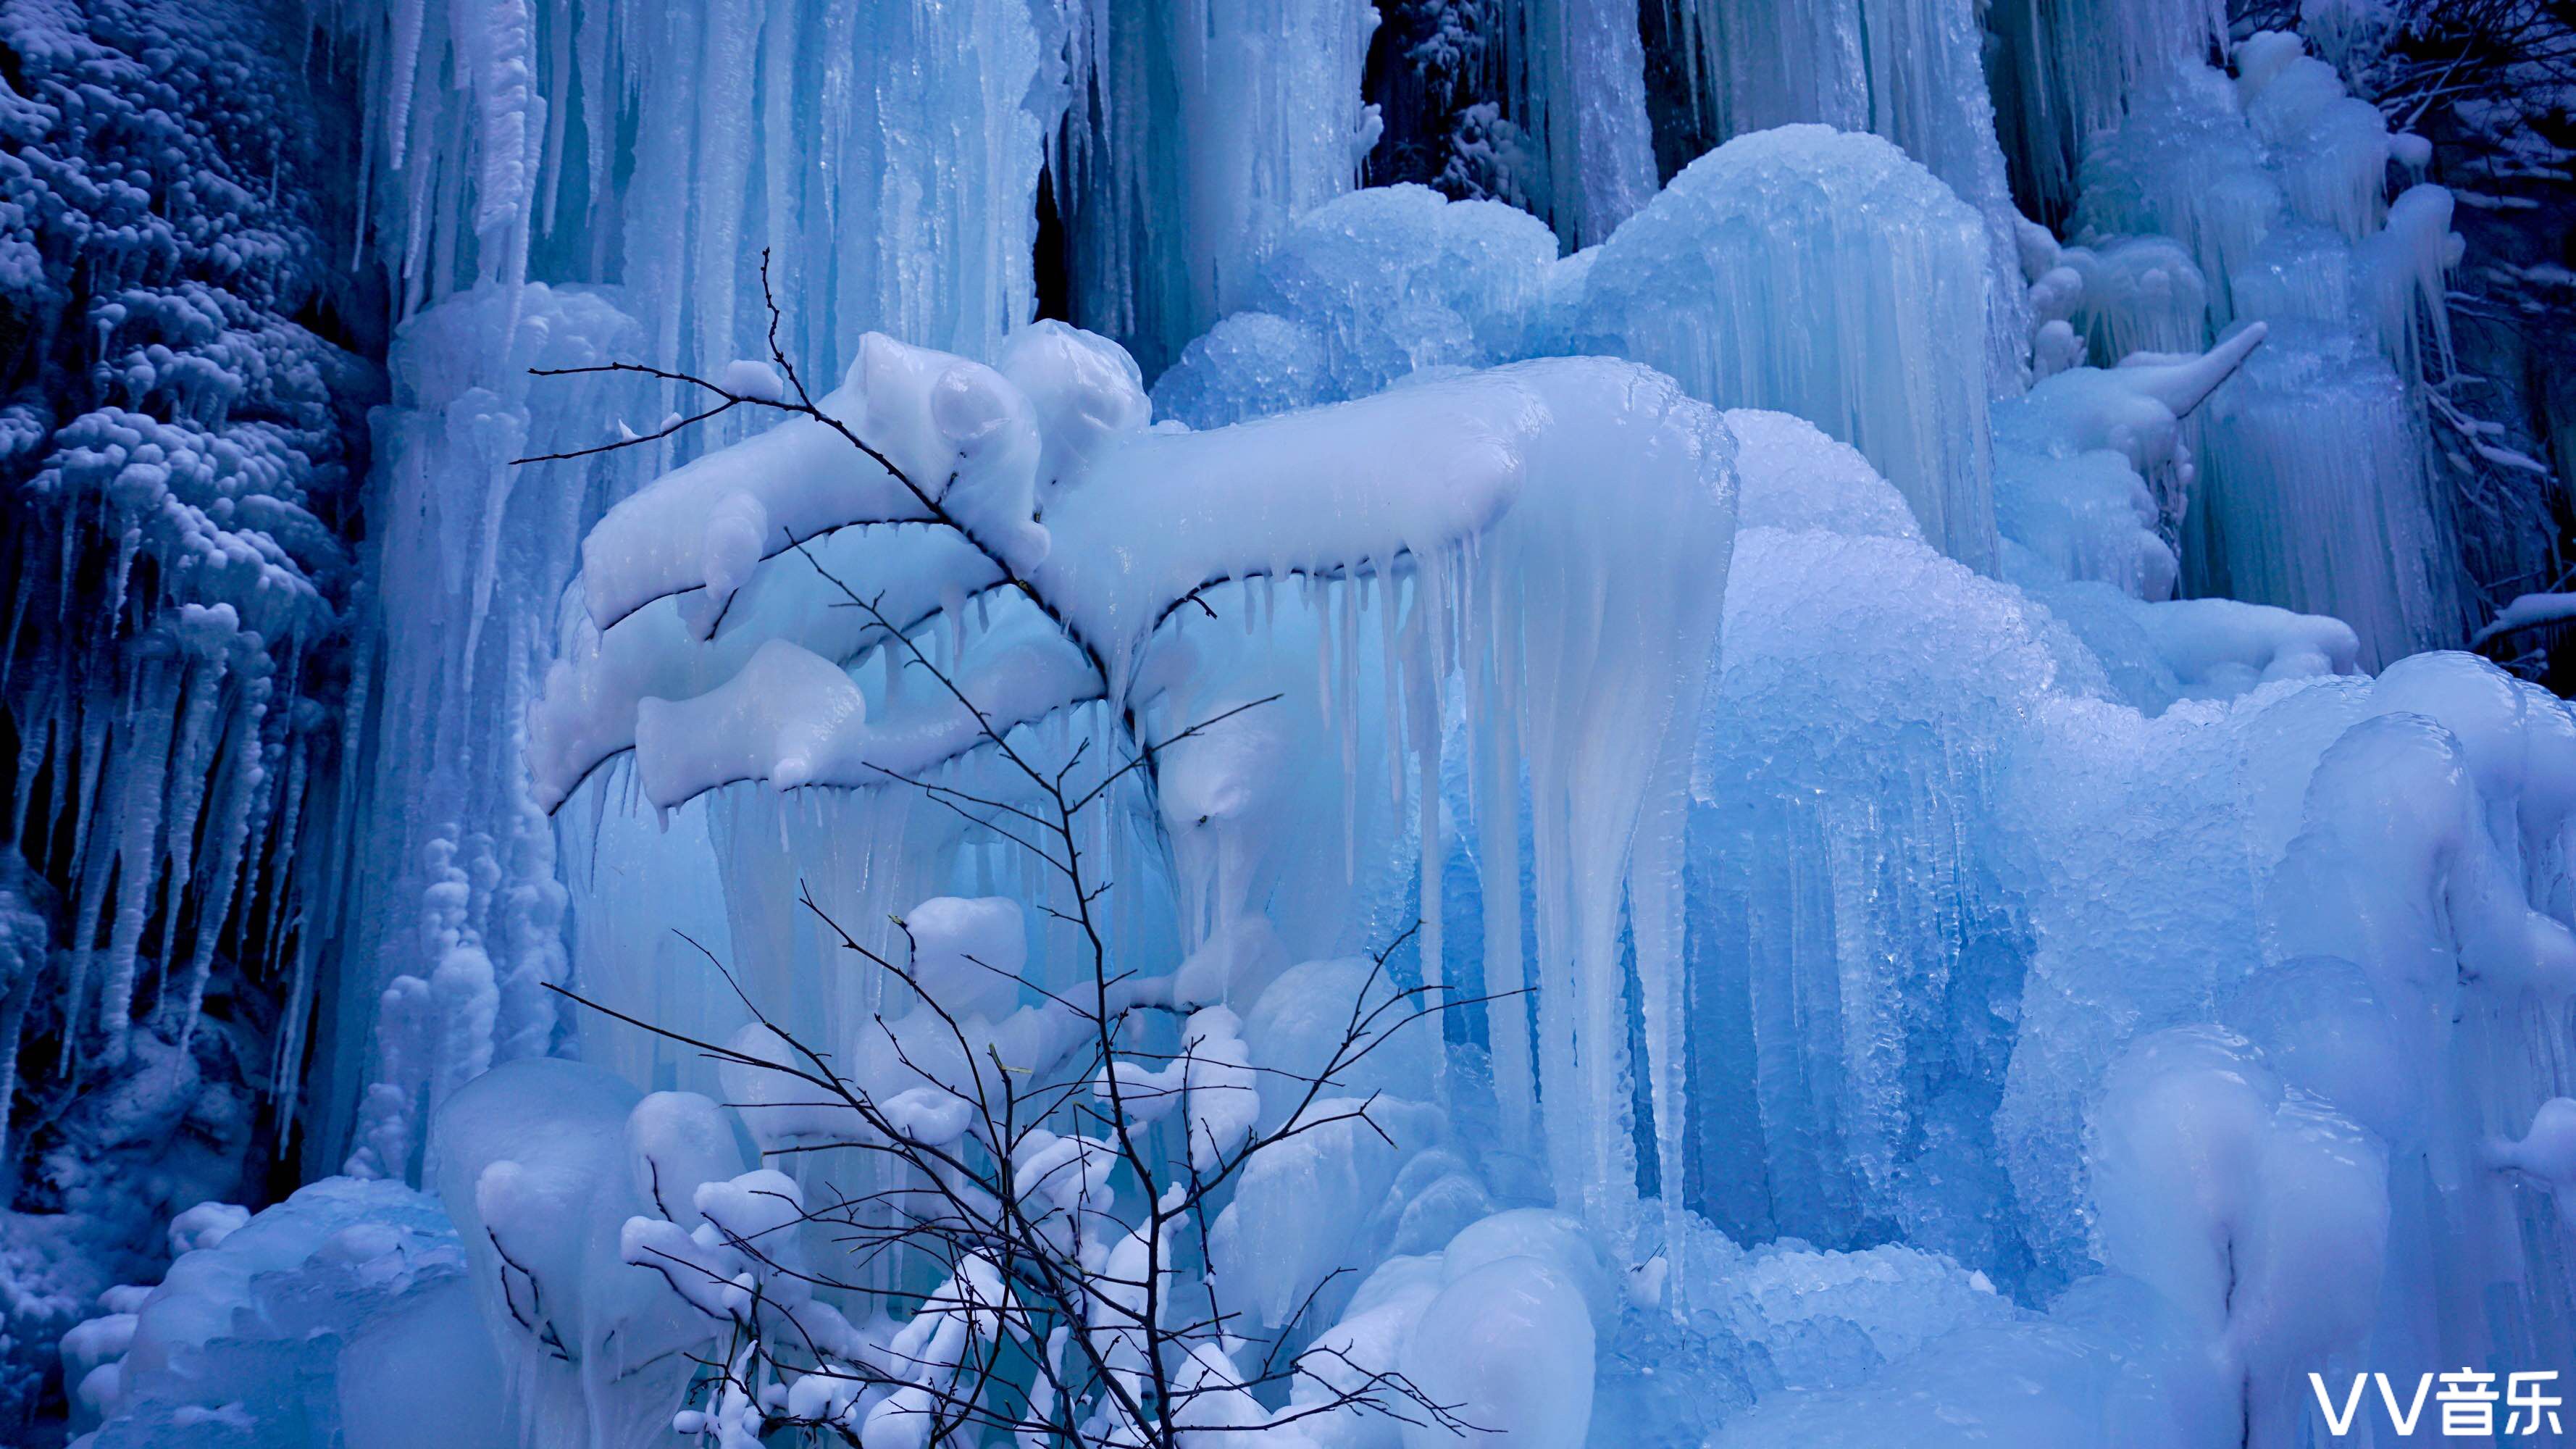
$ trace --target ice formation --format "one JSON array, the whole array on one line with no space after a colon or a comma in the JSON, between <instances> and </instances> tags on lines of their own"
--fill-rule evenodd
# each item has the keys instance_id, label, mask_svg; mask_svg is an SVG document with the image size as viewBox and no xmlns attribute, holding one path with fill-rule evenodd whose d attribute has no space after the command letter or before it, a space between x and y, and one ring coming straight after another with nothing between
<instances>
[{"instance_id":1,"label":"ice formation","mask_svg":"<svg viewBox=\"0 0 2576 1449\"><path fill-rule=\"evenodd\" d=\"M2565 1010L2576 985L2576 712L2473 654L2455 507L2434 464L2449 435L2454 193L2361 84L2386 6L2309 4L2299 32L2253 30L2200 0L1219 0L901 5L383 0L241 26L111 0L0 20L0 319L35 319L33 364L0 363L11 823L0 865L3 1425L50 1402L87 1446L749 1445L806 1429L883 1449L949 1441L1369 1449L1654 1443L2306 1445L2338 1411L2308 1377L2554 1365L2576 1346L2565 1197L2576 1185ZM333 127L363 136L351 176L305 152ZM2497 629L2565 616L2541 578ZM258 1212L262 1152L307 1184Z\"/></svg>"},{"instance_id":2,"label":"ice formation","mask_svg":"<svg viewBox=\"0 0 2576 1449\"><path fill-rule=\"evenodd\" d=\"M328 1178L247 1222L246 1210L205 1203L171 1224L175 1260L160 1284L109 1289L102 1315L83 1322L63 1343L66 1376L74 1381L90 1449L166 1444L219 1435L235 1443L447 1444L492 1449L515 1441L498 1395L500 1371L471 1312L465 1253L438 1200L394 1183Z\"/></svg>"}]
</instances>

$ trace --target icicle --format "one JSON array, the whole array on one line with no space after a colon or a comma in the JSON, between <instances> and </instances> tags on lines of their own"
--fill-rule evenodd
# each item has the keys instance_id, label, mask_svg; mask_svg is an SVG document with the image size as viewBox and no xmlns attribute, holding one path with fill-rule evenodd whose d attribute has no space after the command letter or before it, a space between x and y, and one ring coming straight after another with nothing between
<instances>
[{"instance_id":1,"label":"icicle","mask_svg":"<svg viewBox=\"0 0 2576 1449\"><path fill-rule=\"evenodd\" d=\"M1406 734L1404 727L1407 703L1402 666L1404 657L1399 645L1399 619L1401 584L1389 567L1365 583L1374 595L1379 621L1377 647L1385 675L1383 721L1389 807L1400 810L1404 801L1405 780L1404 761Z\"/></svg>"},{"instance_id":2,"label":"icicle","mask_svg":"<svg viewBox=\"0 0 2576 1449\"><path fill-rule=\"evenodd\" d=\"M161 971L160 997L167 998L176 962L172 949L177 936L181 901L194 877L193 854L199 815L212 781L215 752L220 743L213 726L226 689L226 661L219 652L191 662L169 781L167 870L168 886L158 958Z\"/></svg>"},{"instance_id":3,"label":"icicle","mask_svg":"<svg viewBox=\"0 0 2576 1449\"><path fill-rule=\"evenodd\" d=\"M1676 730L1668 740L1648 789L1630 854L1629 913L1640 994L1641 1035L1646 1055L1669 1289L1666 1307L1678 1316L1689 1311L1683 1292L1691 1280L1684 1254L1689 1243L1685 1156L1688 1151L1685 1035L1690 1017L1683 958L1683 848L1692 730Z\"/></svg>"},{"instance_id":4,"label":"icicle","mask_svg":"<svg viewBox=\"0 0 2576 1449\"><path fill-rule=\"evenodd\" d=\"M275 977L291 933L285 929L281 904L291 881L296 879L294 868L309 766L308 733L293 726L292 709L268 711L266 719L279 727L286 740L282 789L264 797L262 818L253 822L250 838L258 840L266 828L270 840L253 889L246 898L248 915L277 923L268 934L267 974Z\"/></svg>"},{"instance_id":5,"label":"icicle","mask_svg":"<svg viewBox=\"0 0 2576 1449\"><path fill-rule=\"evenodd\" d=\"M97 1009L97 1025L104 1035L103 1060L111 1066L124 1060L130 1028L139 946L159 878L163 794L167 784L183 669L167 663L146 668L147 685L139 700L136 741L118 763L121 801L109 845L116 861L117 885ZM86 916L75 924L85 932L91 928ZM75 992L82 971L75 965Z\"/></svg>"},{"instance_id":6,"label":"icicle","mask_svg":"<svg viewBox=\"0 0 2576 1449\"><path fill-rule=\"evenodd\" d=\"M74 856L88 858L99 814L94 808L102 775L108 762L111 720L116 711L108 707L106 699L92 699L80 711L79 769L73 797ZM61 793L67 783L64 772L57 771L53 817L60 819L65 803ZM95 901L83 918L95 914ZM127 718L131 717L131 699L126 702ZM84 887L91 877L84 873Z\"/></svg>"},{"instance_id":7,"label":"icicle","mask_svg":"<svg viewBox=\"0 0 2576 1449\"><path fill-rule=\"evenodd\" d=\"M390 63L390 97L383 108L389 135L387 170L400 173L405 167L410 131L414 123L411 101L417 81L428 0L395 0L391 6L392 56Z\"/></svg>"},{"instance_id":8,"label":"icicle","mask_svg":"<svg viewBox=\"0 0 2576 1449\"><path fill-rule=\"evenodd\" d=\"M39 984L41 963L21 962L0 997L0 1160L10 1160L6 1155L16 1146L10 1137L10 1106L14 1105L18 1076L18 1064L26 1014Z\"/></svg>"},{"instance_id":9,"label":"icicle","mask_svg":"<svg viewBox=\"0 0 2576 1449\"><path fill-rule=\"evenodd\" d=\"M1518 627L1507 627L1496 572L1489 567L1476 570L1474 607L1480 606L1487 618L1471 653L1479 685L1469 701L1471 721L1479 736L1474 757L1479 768L1476 797L1480 898L1483 906L1484 980L1496 1089L1508 1145L1525 1152L1534 1147L1532 1113L1538 1102L1536 1067L1532 1054L1532 1013L1523 954L1520 741L1516 681L1522 643Z\"/></svg>"},{"instance_id":10,"label":"icicle","mask_svg":"<svg viewBox=\"0 0 2576 1449\"><path fill-rule=\"evenodd\" d=\"M258 722L266 701L263 693L237 702L229 728L234 746L221 781L223 796L207 834L215 854L205 888L200 895L195 935L185 972L180 1011L182 1051L194 1039L221 930L230 916L242 873L252 802L263 783L259 755ZM165 992L174 963L165 944L163 965ZM174 883L182 879L174 870Z\"/></svg>"},{"instance_id":11,"label":"icicle","mask_svg":"<svg viewBox=\"0 0 2576 1449\"><path fill-rule=\"evenodd\" d=\"M1446 718L1444 688L1448 675L1424 634L1434 627L1425 621L1435 606L1436 586L1417 581L1405 686L1415 743L1418 871L1419 952L1426 1004L1445 1008L1453 998L1445 972L1444 894L1447 844L1442 826L1444 808L1442 754ZM1441 1103L1447 1106L1451 1087L1448 1052L1444 1049L1435 1055L1435 1088ZM1433 1019L1445 1029L1446 1015Z\"/></svg>"},{"instance_id":12,"label":"icicle","mask_svg":"<svg viewBox=\"0 0 2576 1449\"><path fill-rule=\"evenodd\" d=\"M63 772L70 767L70 760L53 749L61 716L52 697L53 682L48 681L19 718L20 738L15 767L15 788L11 811L10 839L25 839L30 833L30 813L36 779L50 756L55 760L57 789Z\"/></svg>"}]
</instances>

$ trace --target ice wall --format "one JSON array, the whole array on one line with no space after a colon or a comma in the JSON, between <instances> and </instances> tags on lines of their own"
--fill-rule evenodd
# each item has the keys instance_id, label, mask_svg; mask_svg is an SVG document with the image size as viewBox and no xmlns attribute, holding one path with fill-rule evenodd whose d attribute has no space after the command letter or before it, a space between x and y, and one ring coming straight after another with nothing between
<instances>
[{"instance_id":1,"label":"ice wall","mask_svg":"<svg viewBox=\"0 0 2576 1449\"><path fill-rule=\"evenodd\" d=\"M415 1172L424 1110L484 1067L553 1047L552 984L568 975L567 894L551 824L528 796L518 743L584 527L668 452L520 468L513 460L648 431L691 399L660 383L620 388L530 378L527 369L644 358L714 373L733 357L766 355L775 301L778 346L826 374L874 327L934 343L990 348L1035 305L1027 230L1047 138L1066 97L1061 28L1042 37L1027 5L1004 1L973 10L804 6L397 6L347 12L372 68L373 235L410 319L396 348L397 410L384 421L372 502L393 519L368 646L377 663L361 881L344 907L343 959L366 963L338 995L316 1139L371 1172Z\"/></svg>"},{"instance_id":2,"label":"ice wall","mask_svg":"<svg viewBox=\"0 0 2576 1449\"><path fill-rule=\"evenodd\" d=\"M348 12L372 68L373 233L412 323L407 356L446 358L390 428L379 496L404 518L432 499L442 522L384 555L404 577L383 613L389 743L367 824L377 883L349 906L348 941L372 966L333 1034L325 1137L344 1139L349 1082L387 1087L370 1121L408 1115L439 1069L396 1043L479 1011L480 987L439 977L455 946L497 951L495 980L529 985L559 976L561 889L547 831L511 799L517 641L547 636L579 530L672 452L616 457L515 497L509 450L555 451L598 444L604 414L640 432L690 398L650 383L620 394L555 383L533 402L524 365L641 357L705 373L768 350L774 300L777 345L812 376L837 375L868 330L988 356L1036 306L1031 233L1042 166L1075 236L1076 311L1154 347L1173 347L1237 302L1270 238L1305 209L1349 187L1376 127L1359 100L1360 65L1376 18L1371 6L1037 7L997 0L977 7L394 6ZM458 1041L492 1037L503 1060L545 1035L546 1008L523 988L491 1028L469 1023ZM428 597L459 600L470 628L402 635ZM617 285L610 303L546 291L545 283ZM1211 119L1187 135L1150 121L1175 108ZM413 948L419 900L440 924Z\"/></svg>"}]
</instances>

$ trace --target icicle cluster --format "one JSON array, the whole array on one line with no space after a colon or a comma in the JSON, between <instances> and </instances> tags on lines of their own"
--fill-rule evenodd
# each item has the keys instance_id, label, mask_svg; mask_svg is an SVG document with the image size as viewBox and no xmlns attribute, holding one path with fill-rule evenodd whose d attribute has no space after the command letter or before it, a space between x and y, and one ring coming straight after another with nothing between
<instances>
[{"instance_id":1,"label":"icicle cluster","mask_svg":"<svg viewBox=\"0 0 2576 1449\"><path fill-rule=\"evenodd\" d=\"M321 145L331 108L299 67L301 24L251 7L180 12L111 2L89 7L14 6L1 18L0 303L11 333L0 384L0 716L6 716L0 831L29 869L9 882L7 997L0 1007L0 1112L10 1194L30 1246L0 1334L11 1359L0 1424L20 1412L20 1364L114 1273L146 1271L161 1253L151 1227L191 1190L230 1195L251 1170L254 1099L294 1082L297 1059L267 1060L285 979L316 945L304 915L332 891L330 789L343 760L330 716L344 683L343 616L356 584L348 545L374 370L333 338L363 304L326 252L335 165Z\"/></svg>"},{"instance_id":2,"label":"icicle cluster","mask_svg":"<svg viewBox=\"0 0 2576 1449\"><path fill-rule=\"evenodd\" d=\"M2347 95L2332 66L2304 54L2298 36L2265 31L2238 47L2234 81L2195 63L2169 71L2146 88L2130 118L2084 153L2076 218L2100 238L2105 257L2136 249L2121 233L2163 232L2192 254L2159 263L2163 286L2131 294L2115 286L2075 310L2107 305L2136 319L2084 318L2086 331L2101 337L2176 330L2175 284L2204 298L2212 328L2258 320L2272 325L2263 354L2211 409L2195 506L2179 520L2189 591L2273 603L2340 617L2360 631L2369 665L2464 634L2452 520L2431 474L2427 384L2450 366L2444 279L2456 256L2448 191L2418 184L2388 199L2389 163L2401 147L2373 106Z\"/></svg>"}]
</instances>

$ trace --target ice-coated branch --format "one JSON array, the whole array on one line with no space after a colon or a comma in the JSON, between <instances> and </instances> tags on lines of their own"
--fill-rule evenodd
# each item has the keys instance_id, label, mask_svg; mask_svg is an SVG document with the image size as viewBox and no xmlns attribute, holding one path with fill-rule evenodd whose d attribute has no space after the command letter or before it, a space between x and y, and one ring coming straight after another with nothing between
<instances>
[{"instance_id":1,"label":"ice-coated branch","mask_svg":"<svg viewBox=\"0 0 2576 1449\"><path fill-rule=\"evenodd\" d=\"M1035 464L1035 423L1001 375L966 364L950 367L927 385L939 391L910 422L913 446L891 445L915 458L911 469L852 425L851 413L866 425L884 410L869 408L868 387L910 373L913 380L938 357L871 335L845 386L817 402L777 337L782 314L770 285L769 252L763 249L759 273L768 325L769 366L736 363L720 381L631 361L533 371L540 377L626 372L695 388L721 400L717 405L645 433L574 451L521 458L520 463L599 454L657 442L739 407L767 409L826 432L862 457L900 490L900 500L881 489L811 490L781 516L750 493L726 489L722 501L746 500L726 517L723 544L736 550L746 534L755 536L751 557L727 559L744 570L825 533L846 527L914 521L936 524L968 543L999 579L1060 625L1106 680L1106 663L1024 568L1045 553L1045 535L1024 509L979 509L990 471L1007 475L1014 463ZM723 580L710 576L654 591L651 584L620 592L591 580L593 613L607 629L656 597L698 587L729 596L743 579ZM939 457L943 443L952 455L944 483L927 487L921 461ZM801 456L811 452L806 439L790 434L782 451ZM783 548L756 540L773 529ZM1029 479L1021 478L1016 491L1025 503ZM998 492L1011 493L1012 480L1002 475Z\"/></svg>"},{"instance_id":2,"label":"ice-coated branch","mask_svg":"<svg viewBox=\"0 0 2576 1449\"><path fill-rule=\"evenodd\" d=\"M1046 766L1009 737L1009 727L910 636L890 629L897 647L1028 791L1016 801L933 781L908 782L1023 849L1063 886L1060 915L1083 939L1089 991L1043 991L1038 1014L1064 1024L1030 1060L1007 1061L989 1017L999 1004L956 1000L959 967L1018 986L1020 947L968 903L932 902L895 922L901 951L870 948L806 893L800 902L837 944L902 987L914 1013L868 1023L887 1045L900 1090L849 1075L831 1055L771 1020L710 951L690 941L744 1001L765 1049L713 1043L564 992L567 998L717 1059L742 1078L740 1108L809 1115L818 1130L771 1153L858 1152L899 1166L893 1188L810 1204L792 1181L768 1169L695 1191L699 1227L684 1229L667 1207L627 1224L624 1254L702 1312L730 1323L727 1353L702 1359L701 1407L680 1416L683 1431L756 1436L794 1428L854 1441L930 1444L968 1430L1009 1433L1022 1444L1179 1447L1186 1433L1259 1432L1339 1408L1468 1432L1455 1410L1396 1373L1348 1364L1328 1381L1305 1366L1315 1351L1283 1358L1293 1319L1248 1375L1232 1357L1243 1336L1213 1271L1199 1273L1206 1306L1181 1308L1177 1257L1206 1235L1211 1200L1258 1154L1337 1124L1386 1135L1371 1115L1378 1097L1333 1098L1341 1077L1396 1032L1445 1008L1439 987L1360 992L1321 1070L1284 1073L1297 1087L1287 1118L1261 1130L1254 1073L1232 1011L1208 1007L1187 1018L1176 1053L1143 1041L1095 910L1110 887L1090 871L1084 815L1161 750L1276 698L1216 711L1123 758L1091 760L1087 744ZM903 1325L879 1341L811 1298L818 1288L847 1293ZM820 1226L853 1257L852 1274L815 1272L793 1247L808 1226ZM1251 1391L1300 1376L1331 1391L1272 1413ZM857 610L890 625L878 604L807 554L807 562ZM1026 1378L999 1372L1006 1341L1028 1349ZM1367 985L1375 987L1410 929L1375 954ZM927 1296L908 1288L928 1264L945 1284ZM1158 1124L1180 1125L1178 1150L1167 1150Z\"/></svg>"}]
</instances>

